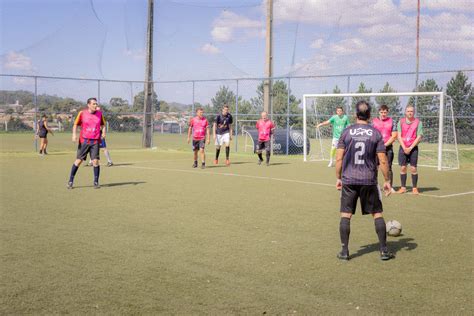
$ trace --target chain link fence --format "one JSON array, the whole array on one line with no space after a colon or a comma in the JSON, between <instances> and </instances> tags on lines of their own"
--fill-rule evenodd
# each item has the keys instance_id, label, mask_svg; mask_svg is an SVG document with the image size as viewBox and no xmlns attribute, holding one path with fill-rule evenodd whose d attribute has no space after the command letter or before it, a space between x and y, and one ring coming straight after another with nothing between
<instances>
[{"instance_id":1,"label":"chain link fence","mask_svg":"<svg viewBox=\"0 0 474 316\"><path fill-rule=\"evenodd\" d=\"M51 129L62 134L71 132L74 119L80 109L85 108L85 100L92 96L97 97L107 120L107 129L110 136L117 135L126 140L122 147L127 148L140 148L142 143L143 119L144 81L131 81L33 76L19 76L0 74L0 133L34 132L40 115L46 115ZM211 126L223 105L227 104L234 119L233 132L235 136L233 146L236 152L247 152L252 151L255 134L255 125L263 108L263 82L265 78L242 78L238 79L172 81L154 82L153 109L153 145L165 149L186 149L185 140L189 120L194 114L197 107L203 108ZM275 153L287 155L302 154L302 95L309 93L323 93L412 91L415 78L415 73L403 73L387 74L351 74L345 75L272 78L272 98L269 114L277 127L273 149ZM473 100L472 91L465 99L454 99L454 112L458 144L474 144L474 117L471 112ZM446 91L447 82L457 75L457 71L440 71L436 72L420 73L419 88ZM399 100L397 112L392 114L395 117L403 115L402 111L408 100ZM352 112L352 99L340 100L348 113ZM319 119L328 118L333 112L312 114ZM474 70L462 70L466 76L472 77ZM422 120L424 115L429 120L429 113L418 113Z\"/></svg>"}]
</instances>

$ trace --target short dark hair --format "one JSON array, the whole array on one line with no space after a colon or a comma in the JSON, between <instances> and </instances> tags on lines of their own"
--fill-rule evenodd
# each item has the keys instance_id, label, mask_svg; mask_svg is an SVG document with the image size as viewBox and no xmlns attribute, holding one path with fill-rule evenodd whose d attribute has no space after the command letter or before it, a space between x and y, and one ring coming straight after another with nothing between
<instances>
[{"instance_id":1,"label":"short dark hair","mask_svg":"<svg viewBox=\"0 0 474 316\"><path fill-rule=\"evenodd\" d=\"M343 110L344 112L344 110L343 106L336 106L336 110L339 109Z\"/></svg>"},{"instance_id":2,"label":"short dark hair","mask_svg":"<svg viewBox=\"0 0 474 316\"><path fill-rule=\"evenodd\" d=\"M197 109L196 107L196 112L199 111L203 111L203 108L202 107L198 107Z\"/></svg>"},{"instance_id":3,"label":"short dark hair","mask_svg":"<svg viewBox=\"0 0 474 316\"><path fill-rule=\"evenodd\" d=\"M224 108L228 108L230 107L226 104L228 103L224 103L223 109Z\"/></svg>"},{"instance_id":4,"label":"short dark hair","mask_svg":"<svg viewBox=\"0 0 474 316\"><path fill-rule=\"evenodd\" d=\"M383 104L379 107L379 111L382 110L384 110L389 111L389 107L385 104Z\"/></svg>"},{"instance_id":5,"label":"short dark hair","mask_svg":"<svg viewBox=\"0 0 474 316\"><path fill-rule=\"evenodd\" d=\"M370 104L366 101L365 100L361 100L357 102L356 107L356 116L359 120L368 121L370 118L371 108Z\"/></svg>"},{"instance_id":6,"label":"short dark hair","mask_svg":"<svg viewBox=\"0 0 474 316\"><path fill-rule=\"evenodd\" d=\"M94 97L89 98L87 100L87 104L91 103L91 101L96 101L97 103L97 99Z\"/></svg>"}]
</instances>

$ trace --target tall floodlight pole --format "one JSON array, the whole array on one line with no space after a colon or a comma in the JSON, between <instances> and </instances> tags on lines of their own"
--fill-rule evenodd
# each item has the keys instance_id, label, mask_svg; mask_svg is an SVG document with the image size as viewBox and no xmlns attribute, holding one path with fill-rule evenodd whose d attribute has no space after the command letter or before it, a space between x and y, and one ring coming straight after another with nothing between
<instances>
[{"instance_id":1,"label":"tall floodlight pole","mask_svg":"<svg viewBox=\"0 0 474 316\"><path fill-rule=\"evenodd\" d=\"M153 133L152 128L152 113L153 91L153 20L154 0L148 0L148 18L147 33L146 56L145 74L144 95L144 108L143 131L142 146L149 149L152 145L152 137Z\"/></svg>"},{"instance_id":2,"label":"tall floodlight pole","mask_svg":"<svg viewBox=\"0 0 474 316\"><path fill-rule=\"evenodd\" d=\"M416 69L415 88L415 92L418 92L419 72L419 49L420 29L420 0L418 0L417 3L417 29L416 48ZM418 98L416 96L415 101L415 112L416 110Z\"/></svg>"},{"instance_id":3,"label":"tall floodlight pole","mask_svg":"<svg viewBox=\"0 0 474 316\"><path fill-rule=\"evenodd\" d=\"M271 81L272 73L272 64L273 59L272 52L272 31L273 9L273 0L267 0L266 30L266 43L265 66L265 73L266 79L264 80L263 91L264 92L263 99L263 103L264 109L272 118L271 103L271 95L272 79Z\"/></svg>"}]
</instances>

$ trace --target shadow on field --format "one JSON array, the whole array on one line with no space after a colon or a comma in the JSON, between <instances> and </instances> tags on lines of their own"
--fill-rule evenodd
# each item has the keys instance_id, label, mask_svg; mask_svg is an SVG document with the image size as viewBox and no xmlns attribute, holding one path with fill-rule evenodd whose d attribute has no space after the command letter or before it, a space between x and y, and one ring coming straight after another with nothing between
<instances>
[{"instance_id":1,"label":"shadow on field","mask_svg":"<svg viewBox=\"0 0 474 316\"><path fill-rule=\"evenodd\" d=\"M134 163L114 163L113 167L114 166L127 166L134 165Z\"/></svg>"},{"instance_id":2,"label":"shadow on field","mask_svg":"<svg viewBox=\"0 0 474 316\"><path fill-rule=\"evenodd\" d=\"M270 162L270 166L286 165L291 164L287 162L278 162L274 163Z\"/></svg>"},{"instance_id":3,"label":"shadow on field","mask_svg":"<svg viewBox=\"0 0 474 316\"><path fill-rule=\"evenodd\" d=\"M135 181L133 182L126 182L110 183L102 184L99 186L104 187L112 187L121 186L132 185L136 185L145 183L147 182L141 181ZM75 186L74 189L89 188L93 188L93 186L91 185L89 186Z\"/></svg>"},{"instance_id":4,"label":"shadow on field","mask_svg":"<svg viewBox=\"0 0 474 316\"><path fill-rule=\"evenodd\" d=\"M439 191L439 188L437 187L419 187L419 192L422 193L432 191Z\"/></svg>"},{"instance_id":5,"label":"shadow on field","mask_svg":"<svg viewBox=\"0 0 474 316\"><path fill-rule=\"evenodd\" d=\"M395 241L387 241L387 246L391 252L395 254L401 250L405 250L410 251L417 248L418 244L414 242L414 238L402 238ZM351 259L357 258L357 257L374 252L379 252L379 243L377 243L361 246L359 250L355 253L350 256Z\"/></svg>"}]
</instances>

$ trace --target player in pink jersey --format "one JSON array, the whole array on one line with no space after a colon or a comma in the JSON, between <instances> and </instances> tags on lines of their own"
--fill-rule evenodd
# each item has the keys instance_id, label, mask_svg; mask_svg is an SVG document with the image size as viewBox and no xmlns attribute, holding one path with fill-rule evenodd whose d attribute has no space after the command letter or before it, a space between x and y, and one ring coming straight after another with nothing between
<instances>
[{"instance_id":1,"label":"player in pink jersey","mask_svg":"<svg viewBox=\"0 0 474 316\"><path fill-rule=\"evenodd\" d=\"M105 121L101 111L97 110L97 98L89 98L87 101L87 109L80 111L75 120L73 127L73 132L72 141L77 143L77 127L81 126L81 133L80 133L82 141L78 150L76 159L72 167L68 184L67 185L68 189L72 189L73 187L74 178L80 165L86 158L89 153L93 162L94 180L94 188L100 188L99 183L100 168L99 163L99 146L101 141L101 137L105 139Z\"/></svg>"},{"instance_id":2,"label":"player in pink jersey","mask_svg":"<svg viewBox=\"0 0 474 316\"><path fill-rule=\"evenodd\" d=\"M396 125L394 120L388 116L389 111L389 107L383 103L379 109L379 117L373 119L372 124L381 134L383 138L384 144L386 148L386 152L388 160L390 183L391 187L393 184L393 176L392 165L394 157L393 144L397 138L397 130ZM393 194L395 192L393 188L391 188Z\"/></svg>"},{"instance_id":3,"label":"player in pink jersey","mask_svg":"<svg viewBox=\"0 0 474 316\"><path fill-rule=\"evenodd\" d=\"M198 164L198 150L201 154L201 168L204 169L205 167L205 143L210 144L210 135L209 124L207 120L203 115L203 108L197 108L196 112L196 116L191 119L189 123L187 142L190 143L192 133L192 147L194 154L194 159L193 168L197 168Z\"/></svg>"},{"instance_id":4,"label":"player in pink jersey","mask_svg":"<svg viewBox=\"0 0 474 316\"><path fill-rule=\"evenodd\" d=\"M401 186L397 193L406 193L407 165L410 164L410 170L412 177L412 193L418 196L419 192L417 187L418 175L417 171L418 149L418 145L422 139L423 133L422 122L418 119L414 117L414 107L411 105L407 105L405 112L405 117L399 120L397 128L398 132L398 139L400 146L398 157L400 168Z\"/></svg>"},{"instance_id":5,"label":"player in pink jersey","mask_svg":"<svg viewBox=\"0 0 474 316\"><path fill-rule=\"evenodd\" d=\"M266 155L266 164L268 167L270 163L271 145L271 136L275 130L275 126L273 122L268 118L267 112L263 111L261 114L261 119L257 121L256 126L258 133L258 143L256 147L256 152L259 159L258 163L260 166L263 161L262 151L265 149Z\"/></svg>"}]
</instances>

